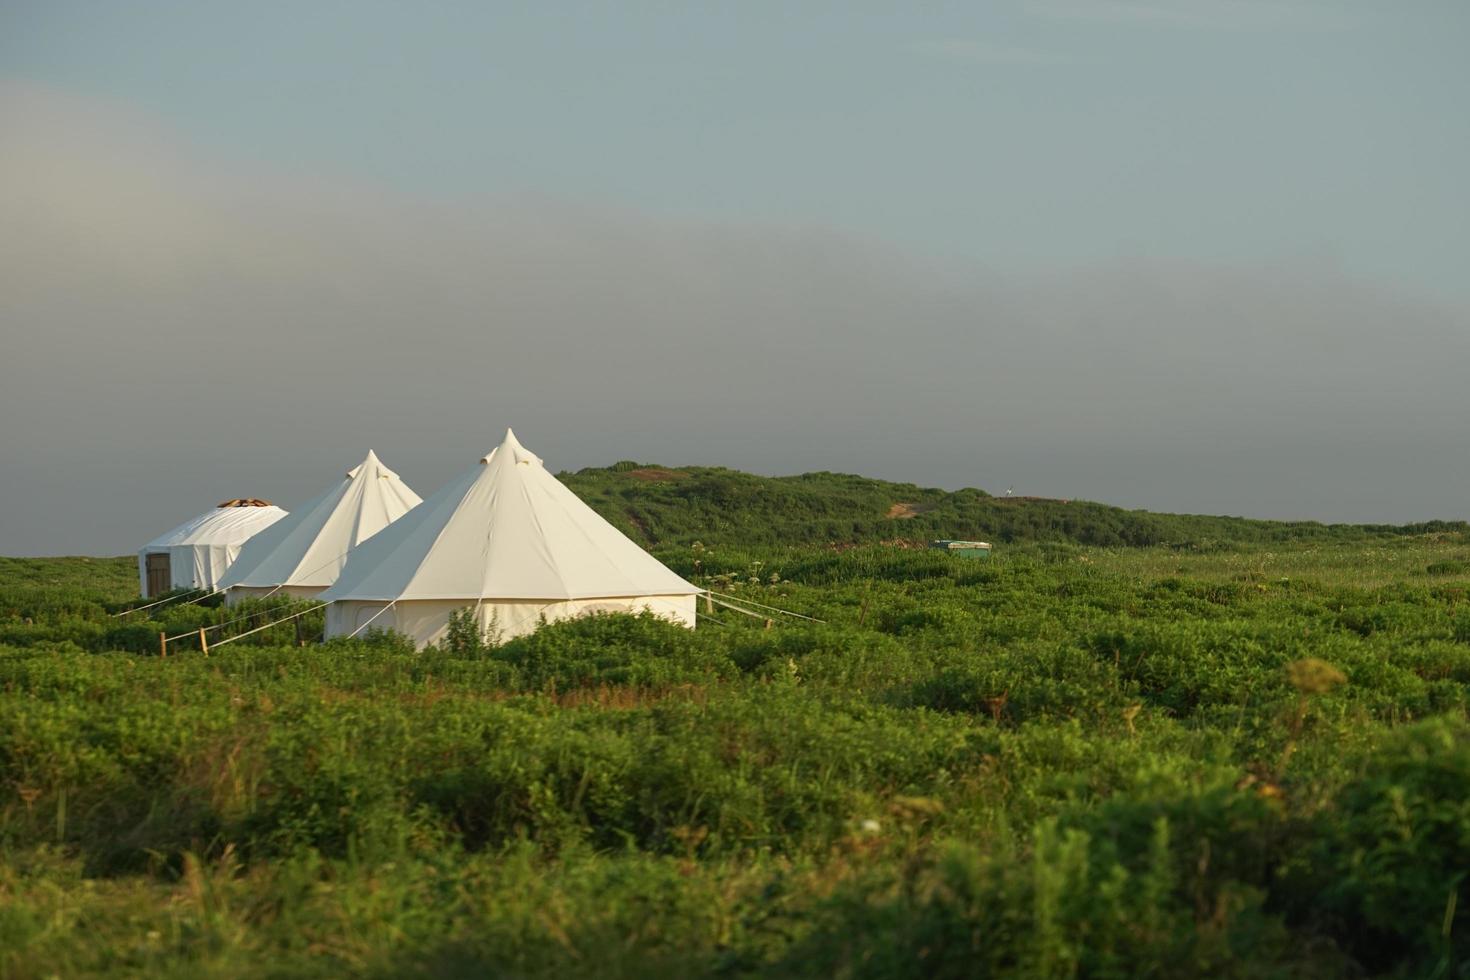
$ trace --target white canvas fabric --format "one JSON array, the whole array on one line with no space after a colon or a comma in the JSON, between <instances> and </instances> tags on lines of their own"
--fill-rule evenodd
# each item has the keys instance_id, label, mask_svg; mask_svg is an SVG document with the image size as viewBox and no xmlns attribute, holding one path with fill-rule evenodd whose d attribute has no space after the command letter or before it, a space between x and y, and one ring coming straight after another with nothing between
<instances>
[{"instance_id":1,"label":"white canvas fabric","mask_svg":"<svg viewBox=\"0 0 1470 980\"><path fill-rule=\"evenodd\" d=\"M164 553L170 556L171 588L215 590L224 573L236 559L247 540L288 515L286 511L276 506L234 506L222 505L196 517L148 543L139 553L140 593L147 594L146 555Z\"/></svg>"},{"instance_id":2,"label":"white canvas fabric","mask_svg":"<svg viewBox=\"0 0 1470 980\"><path fill-rule=\"evenodd\" d=\"M395 610L372 623L377 628L388 617L421 647L441 636L451 610L468 607L478 608L482 621L494 619L504 639L534 630L543 614L549 619L607 608L647 608L693 626L693 597L703 591L676 575L597 514L544 468L541 459L524 448L509 429L501 445L418 507L351 552L335 584L319 597L333 603L327 614L327 636L351 634L364 621L363 610L379 611L392 602Z\"/></svg>"},{"instance_id":3,"label":"white canvas fabric","mask_svg":"<svg viewBox=\"0 0 1470 980\"><path fill-rule=\"evenodd\" d=\"M241 550L238 558L221 580L219 587L226 590L227 603L274 593L310 597L335 583L350 549L367 540L422 502L420 497L370 451L362 463L347 472L339 483L251 539Z\"/></svg>"}]
</instances>

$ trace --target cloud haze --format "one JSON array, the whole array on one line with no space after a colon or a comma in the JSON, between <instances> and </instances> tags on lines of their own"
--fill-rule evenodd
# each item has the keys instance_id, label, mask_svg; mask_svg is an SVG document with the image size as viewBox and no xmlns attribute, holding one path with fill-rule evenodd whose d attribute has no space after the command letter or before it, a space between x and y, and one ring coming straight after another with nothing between
<instances>
[{"instance_id":1,"label":"cloud haze","mask_svg":"<svg viewBox=\"0 0 1470 980\"><path fill-rule=\"evenodd\" d=\"M1328 29L1342 26L1349 19L1340 5L1321 2L1296 2L1292 0L1028 0L1026 6L1031 12L1051 18L1086 21L1126 23L1208 29L1250 30L1275 28Z\"/></svg>"},{"instance_id":2,"label":"cloud haze","mask_svg":"<svg viewBox=\"0 0 1470 980\"><path fill-rule=\"evenodd\" d=\"M1329 266L1233 267L1142 260L1003 276L949 267L823 227L696 222L551 198L417 198L324 173L253 170L198 156L160 124L115 105L14 82L0 87L0 407L5 507L0 553L121 553L227 496L267 496L289 507L320 489L371 446L423 495L490 447L508 424L555 469L626 459L730 465L771 473L833 468L928 484L1083 497L1159 509L1364 521L1466 517L1470 468L1463 375L1470 358L1470 315L1349 279Z\"/></svg>"}]
</instances>

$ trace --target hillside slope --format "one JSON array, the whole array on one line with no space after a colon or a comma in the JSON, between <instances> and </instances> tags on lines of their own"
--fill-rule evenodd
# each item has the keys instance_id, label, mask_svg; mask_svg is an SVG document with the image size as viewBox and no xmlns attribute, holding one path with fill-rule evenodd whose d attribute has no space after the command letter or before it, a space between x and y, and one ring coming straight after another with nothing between
<instances>
[{"instance_id":1,"label":"hillside slope","mask_svg":"<svg viewBox=\"0 0 1470 980\"><path fill-rule=\"evenodd\" d=\"M1222 545L1310 540L1338 541L1468 530L1465 522L1436 521L1409 525L1336 525L1132 511L1095 502L993 497L978 489L947 491L824 471L785 477L765 477L723 468L699 467L669 468L623 461L613 466L558 474L565 484L626 533L647 545L682 546L698 540L709 545L842 545L898 540L922 542L936 538L972 538L1001 543L1024 541L1069 542L1092 546L1175 546L1201 548Z\"/></svg>"}]
</instances>

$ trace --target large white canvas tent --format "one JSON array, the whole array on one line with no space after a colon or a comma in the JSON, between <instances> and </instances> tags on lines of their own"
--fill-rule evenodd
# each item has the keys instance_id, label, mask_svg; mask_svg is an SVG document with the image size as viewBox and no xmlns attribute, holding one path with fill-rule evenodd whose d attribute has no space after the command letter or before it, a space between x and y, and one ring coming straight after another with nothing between
<instances>
[{"instance_id":1,"label":"large white canvas tent","mask_svg":"<svg viewBox=\"0 0 1470 980\"><path fill-rule=\"evenodd\" d=\"M237 558L244 543L253 536L287 515L286 511L266 501L254 498L240 498L227 501L149 542L139 553L140 590L145 597L180 588L215 590L223 574Z\"/></svg>"},{"instance_id":2,"label":"large white canvas tent","mask_svg":"<svg viewBox=\"0 0 1470 980\"><path fill-rule=\"evenodd\" d=\"M244 598L280 594L302 597L314 596L335 582L350 549L368 539L421 503L420 497L369 450L367 457L324 493L249 540L219 584L231 605Z\"/></svg>"},{"instance_id":3,"label":"large white canvas tent","mask_svg":"<svg viewBox=\"0 0 1470 980\"><path fill-rule=\"evenodd\" d=\"M545 469L540 458L523 448L509 429L502 444L419 506L352 551L334 586L319 597L327 602L326 636L346 636L367 628L393 629L410 637L420 647L443 638L452 612L471 608L482 628L504 639L531 632L541 623L601 611L651 611L693 629L699 588L680 578L602 518Z\"/></svg>"}]
</instances>

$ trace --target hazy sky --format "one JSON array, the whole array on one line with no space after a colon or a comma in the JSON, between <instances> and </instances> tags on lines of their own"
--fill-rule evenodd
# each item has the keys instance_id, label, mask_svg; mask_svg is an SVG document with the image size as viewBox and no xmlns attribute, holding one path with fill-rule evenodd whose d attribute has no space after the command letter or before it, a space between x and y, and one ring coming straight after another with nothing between
<instances>
[{"instance_id":1,"label":"hazy sky","mask_svg":"<svg viewBox=\"0 0 1470 980\"><path fill-rule=\"evenodd\" d=\"M728 465L770 474L829 468L941 486L1096 499L1148 509L1360 521L1470 518L1470 3L1290 0L1023 0L954 4L151 3L0 0L0 554L122 553L228 496L266 496L289 508L323 489L372 447L423 496L495 444L508 424L555 470L622 460Z\"/></svg>"}]
</instances>

